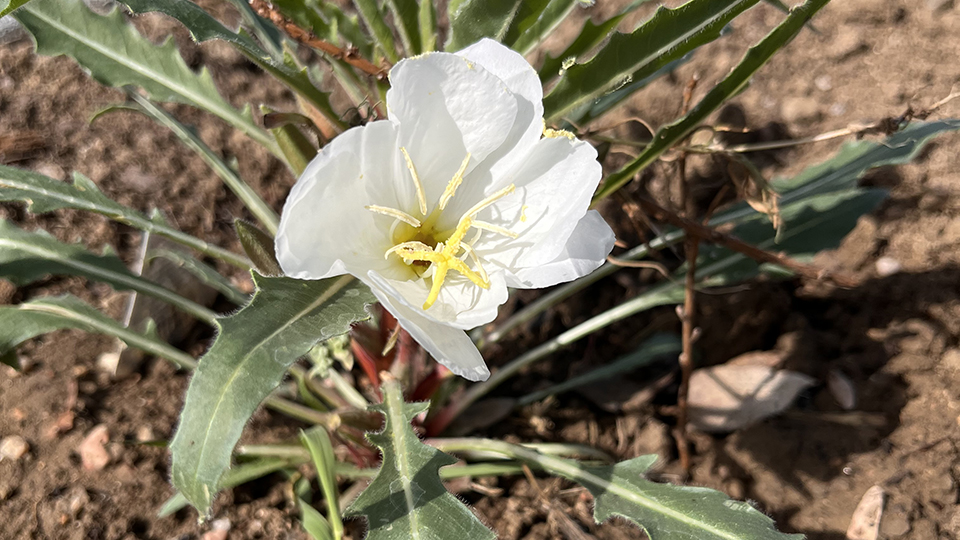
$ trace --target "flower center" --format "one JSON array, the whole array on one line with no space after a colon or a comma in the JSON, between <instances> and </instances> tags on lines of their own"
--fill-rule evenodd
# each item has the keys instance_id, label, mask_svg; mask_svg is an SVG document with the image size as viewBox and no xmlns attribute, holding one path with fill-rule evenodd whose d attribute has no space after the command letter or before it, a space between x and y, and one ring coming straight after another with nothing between
<instances>
[{"instance_id":1,"label":"flower center","mask_svg":"<svg viewBox=\"0 0 960 540\"><path fill-rule=\"evenodd\" d=\"M453 177L448 183L433 210L428 215L425 193L415 166L406 149L400 147L416 189L420 219L400 210L371 204L365 208L376 213L393 217L397 222L392 233L393 246L385 252L385 257L398 256L421 277L433 268L431 289L422 309L427 309L435 303L448 272L452 270L458 272L482 289L490 289L490 280L472 246L485 230L513 238L517 237L516 233L490 223L476 220L477 214L503 197L515 191L515 186L511 184L487 197L466 211L459 219L456 227L451 230L437 230L439 218L460 185L471 157L468 153ZM478 269L473 271L465 262L468 256ZM465 239L472 228L476 231L470 240Z\"/></svg>"}]
</instances>

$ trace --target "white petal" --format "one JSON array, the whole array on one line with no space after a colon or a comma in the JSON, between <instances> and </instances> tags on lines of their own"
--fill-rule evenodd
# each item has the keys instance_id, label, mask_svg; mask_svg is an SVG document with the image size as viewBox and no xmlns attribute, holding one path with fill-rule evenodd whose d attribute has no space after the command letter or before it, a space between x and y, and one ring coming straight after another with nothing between
<instances>
[{"instance_id":1,"label":"white petal","mask_svg":"<svg viewBox=\"0 0 960 540\"><path fill-rule=\"evenodd\" d=\"M562 137L541 139L520 166L501 180L496 187L513 183L517 186L514 194L508 195L480 214L478 218L517 233L518 237L514 240L487 231L474 247L482 259L490 261L513 273L523 268L534 268L554 261L563 251L576 225L585 214L601 176L601 165L597 162L595 149L587 143Z\"/></svg>"},{"instance_id":2,"label":"white petal","mask_svg":"<svg viewBox=\"0 0 960 540\"><path fill-rule=\"evenodd\" d=\"M428 281L422 280L399 280L386 277L377 272L370 272L366 280L384 291L405 307L434 322L465 330L471 329L490 322L496 318L499 306L508 300L508 292L502 271L490 275L490 289L482 289L466 278L454 272L450 272L444 282L437 301L426 310L421 309L429 293Z\"/></svg>"},{"instance_id":3,"label":"white petal","mask_svg":"<svg viewBox=\"0 0 960 540\"><path fill-rule=\"evenodd\" d=\"M489 376L489 372L477 348L463 330L457 329L429 319L416 310L409 308L397 299L379 288L375 284L371 284L371 289L383 305L399 322L401 326L439 362L458 375L472 381L486 380Z\"/></svg>"},{"instance_id":4,"label":"white petal","mask_svg":"<svg viewBox=\"0 0 960 540\"><path fill-rule=\"evenodd\" d=\"M597 211L591 210L580 220L562 252L554 261L537 267L520 269L515 276L508 277L508 286L516 288L542 288L570 281L588 274L600 266L613 248L615 238L613 232Z\"/></svg>"},{"instance_id":5,"label":"white petal","mask_svg":"<svg viewBox=\"0 0 960 540\"><path fill-rule=\"evenodd\" d=\"M538 74L522 55L491 39L486 38L456 53L482 66L503 81L517 99L518 109L515 122L504 142L497 151L487 157L484 164L491 172L492 178L497 178L515 167L518 161L524 157L530 149L540 138L543 128L543 90ZM473 182L463 190L463 198L478 200L477 195L469 195L469 188L480 184L480 182Z\"/></svg>"},{"instance_id":6,"label":"white petal","mask_svg":"<svg viewBox=\"0 0 960 540\"><path fill-rule=\"evenodd\" d=\"M278 260L285 274L300 279L318 279L345 273L363 274L372 268L394 276L398 267L384 260L383 253L391 246L388 234L394 218L376 214L364 208L367 204L397 207L399 198L411 200L412 184L408 188L409 193L403 193L403 183L396 176L406 171L400 160L395 126L386 120L348 130L328 144L308 166L291 191L285 203L275 244Z\"/></svg>"},{"instance_id":7,"label":"white petal","mask_svg":"<svg viewBox=\"0 0 960 540\"><path fill-rule=\"evenodd\" d=\"M430 53L400 61L390 72L391 89L386 93L389 116L400 132L400 144L407 149L415 165L425 189L428 206L432 207L469 152L471 156L468 172L502 145L514 125L518 112L517 98L500 79L482 67L460 56L448 53Z\"/></svg>"}]
</instances>

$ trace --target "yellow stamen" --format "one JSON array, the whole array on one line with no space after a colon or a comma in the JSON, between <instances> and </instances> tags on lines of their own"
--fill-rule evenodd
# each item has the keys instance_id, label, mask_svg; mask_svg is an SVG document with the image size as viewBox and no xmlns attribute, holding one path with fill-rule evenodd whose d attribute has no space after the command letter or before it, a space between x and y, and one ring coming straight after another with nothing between
<instances>
[{"instance_id":1,"label":"yellow stamen","mask_svg":"<svg viewBox=\"0 0 960 540\"><path fill-rule=\"evenodd\" d=\"M454 230L440 233L434 229L435 224L463 181L471 156L468 152L458 170L449 182L438 200L437 207L428 216L424 190L415 166L407 150L402 146L401 150L416 188L419 209L424 218L420 220L399 210L375 205L367 206L368 210L395 218L418 230L413 234L403 233L405 239L417 238L427 240L447 237L433 248L418 239L401 242L385 251L385 259L394 253L409 265L418 262L431 263L433 270L431 287L423 307L425 311L437 301L448 271L454 270L482 289L490 289L490 278L471 244L477 241L484 230L512 238L517 238L517 234L503 227L475 219L480 212L502 198L514 192L516 187L512 184L495 192L476 204L461 216ZM464 240L471 229L477 232L470 241ZM471 269L466 261L468 256L478 270Z\"/></svg>"},{"instance_id":2,"label":"yellow stamen","mask_svg":"<svg viewBox=\"0 0 960 540\"><path fill-rule=\"evenodd\" d=\"M515 184L510 184L510 185L492 194L475 205L461 217L461 222L468 217L472 219L478 213L498 200L514 192L515 188Z\"/></svg>"},{"instance_id":3,"label":"yellow stamen","mask_svg":"<svg viewBox=\"0 0 960 540\"><path fill-rule=\"evenodd\" d=\"M474 249L468 244L462 244L461 246L465 251L471 258L474 263L477 267L481 278L483 282L487 284L487 286L482 288L489 288L489 277L487 273L482 265L480 260Z\"/></svg>"},{"instance_id":4,"label":"yellow stamen","mask_svg":"<svg viewBox=\"0 0 960 540\"><path fill-rule=\"evenodd\" d=\"M458 170L446 187L438 202L438 208L442 211L455 194L457 189L463 180L463 176L469 163L471 157L471 153L467 153Z\"/></svg>"},{"instance_id":5,"label":"yellow stamen","mask_svg":"<svg viewBox=\"0 0 960 540\"><path fill-rule=\"evenodd\" d=\"M426 199L424 190L414 164L408 152L405 147L399 147L405 159L406 165L410 172L416 188L419 207L421 214L425 216L427 215Z\"/></svg>"},{"instance_id":6,"label":"yellow stamen","mask_svg":"<svg viewBox=\"0 0 960 540\"><path fill-rule=\"evenodd\" d=\"M408 224L415 228L419 228L422 225L420 221L406 213L396 209L377 205L366 205L364 208L373 212L384 215L389 216Z\"/></svg>"},{"instance_id":7,"label":"yellow stamen","mask_svg":"<svg viewBox=\"0 0 960 540\"><path fill-rule=\"evenodd\" d=\"M473 220L472 223L472 227L492 232L511 238L518 238L518 234L514 232L499 226L486 222Z\"/></svg>"}]
</instances>

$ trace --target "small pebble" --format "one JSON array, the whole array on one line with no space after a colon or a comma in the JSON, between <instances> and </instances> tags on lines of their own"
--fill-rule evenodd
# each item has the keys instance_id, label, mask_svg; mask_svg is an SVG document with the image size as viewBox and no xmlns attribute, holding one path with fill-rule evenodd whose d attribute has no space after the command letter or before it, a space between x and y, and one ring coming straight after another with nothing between
<instances>
[{"instance_id":1,"label":"small pebble","mask_svg":"<svg viewBox=\"0 0 960 540\"><path fill-rule=\"evenodd\" d=\"M0 45L12 44L27 38L28 34L25 29L21 26L19 22L12 17L3 17L0 21Z\"/></svg>"},{"instance_id":2,"label":"small pebble","mask_svg":"<svg viewBox=\"0 0 960 540\"><path fill-rule=\"evenodd\" d=\"M101 424L93 428L86 436L77 449L80 455L82 464L85 470L96 471L102 470L110 461L111 457L105 446L109 439L109 432L106 425Z\"/></svg>"},{"instance_id":3,"label":"small pebble","mask_svg":"<svg viewBox=\"0 0 960 540\"><path fill-rule=\"evenodd\" d=\"M902 267L901 263L892 257L883 256L876 261L875 266L877 274L881 277L888 277L898 273Z\"/></svg>"},{"instance_id":4,"label":"small pebble","mask_svg":"<svg viewBox=\"0 0 960 540\"><path fill-rule=\"evenodd\" d=\"M4 438L0 442L0 462L4 459L9 459L13 461L17 461L27 453L29 449L29 445L26 440L21 437L16 435L12 435Z\"/></svg>"},{"instance_id":5,"label":"small pebble","mask_svg":"<svg viewBox=\"0 0 960 540\"><path fill-rule=\"evenodd\" d=\"M227 518L214 520L211 524L211 530L203 534L202 540L226 540L228 533L231 528L231 523Z\"/></svg>"},{"instance_id":6,"label":"small pebble","mask_svg":"<svg viewBox=\"0 0 960 540\"><path fill-rule=\"evenodd\" d=\"M822 91L828 91L832 89L832 78L828 75L821 75L815 79L814 83L817 88Z\"/></svg>"}]
</instances>

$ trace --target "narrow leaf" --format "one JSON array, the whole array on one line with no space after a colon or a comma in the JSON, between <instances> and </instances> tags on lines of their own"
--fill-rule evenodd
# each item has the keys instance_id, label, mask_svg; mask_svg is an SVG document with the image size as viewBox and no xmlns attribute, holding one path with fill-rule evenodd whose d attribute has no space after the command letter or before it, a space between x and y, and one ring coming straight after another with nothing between
<instances>
[{"instance_id":1,"label":"narrow leaf","mask_svg":"<svg viewBox=\"0 0 960 540\"><path fill-rule=\"evenodd\" d=\"M192 368L197 363L191 356L170 346L149 335L138 333L124 327L72 295L53 298L42 298L14 306L0 306L0 357L8 355L23 341L56 330L70 328L112 336L124 341L127 345L167 359L185 368Z\"/></svg>"},{"instance_id":2,"label":"narrow leaf","mask_svg":"<svg viewBox=\"0 0 960 540\"><path fill-rule=\"evenodd\" d=\"M647 455L610 466L584 468L572 474L562 475L588 488L595 498L594 516L598 524L615 517L626 518L642 528L651 540L771 540L802 539L803 535L790 535L778 532L773 521L748 503L731 500L721 492L705 488L650 482L644 476L657 459L657 455Z\"/></svg>"},{"instance_id":3,"label":"narrow leaf","mask_svg":"<svg viewBox=\"0 0 960 540\"><path fill-rule=\"evenodd\" d=\"M595 48L613 32L624 18L647 0L635 0L618 14L598 24L589 19L587 19L576 38L568 45L566 49L555 57L547 54L538 74L543 83L560 75L562 69L565 64L574 62Z\"/></svg>"},{"instance_id":4,"label":"narrow leaf","mask_svg":"<svg viewBox=\"0 0 960 540\"><path fill-rule=\"evenodd\" d=\"M318 426L300 433L301 441L307 448L317 471L319 483L325 499L328 511L328 518L324 523L328 523L333 537L339 539L343 533L343 527L339 504L339 497L336 476L336 460L332 444L325 427ZM304 525L308 526L305 520Z\"/></svg>"},{"instance_id":5,"label":"narrow leaf","mask_svg":"<svg viewBox=\"0 0 960 540\"><path fill-rule=\"evenodd\" d=\"M232 488L285 469L294 469L301 464L301 460L273 457L272 456L241 464L229 470L224 474L221 487L225 489ZM176 493L165 502L158 512L158 517L163 518L175 513L190 505L182 493Z\"/></svg>"},{"instance_id":6,"label":"narrow leaf","mask_svg":"<svg viewBox=\"0 0 960 540\"><path fill-rule=\"evenodd\" d=\"M216 88L208 70L204 69L197 74L187 66L178 52L171 37L158 47L139 34L136 29L125 21L119 10L115 9L104 16L96 15L80 1L36 0L16 12L15 17L34 37L38 53L52 56L67 55L73 58L101 84L116 87L135 85L144 89L153 100L180 102L201 108L219 116L277 155L280 151L267 133L256 125L249 113L241 113L223 99Z\"/></svg>"},{"instance_id":7,"label":"narrow leaf","mask_svg":"<svg viewBox=\"0 0 960 540\"><path fill-rule=\"evenodd\" d=\"M300 176L308 164L317 155L317 149L302 132L297 125L290 123L283 123L269 130L275 139L295 176ZM267 114L272 113L271 109L265 106L261 106L261 111Z\"/></svg>"},{"instance_id":8,"label":"narrow leaf","mask_svg":"<svg viewBox=\"0 0 960 540\"><path fill-rule=\"evenodd\" d=\"M540 44L567 16L581 0L537 0L521 2L518 12L504 37L504 42L512 49L522 54L526 54Z\"/></svg>"},{"instance_id":9,"label":"narrow leaf","mask_svg":"<svg viewBox=\"0 0 960 540\"><path fill-rule=\"evenodd\" d=\"M0 0L0 18L10 13L14 10L22 6L31 0Z\"/></svg>"},{"instance_id":10,"label":"narrow leaf","mask_svg":"<svg viewBox=\"0 0 960 540\"><path fill-rule=\"evenodd\" d=\"M489 540L496 538L493 532L486 528L470 510L445 489L439 475L439 468L457 462L455 458L422 443L410 424L413 417L428 410L429 403L404 403L398 381L390 380L383 384L384 403L371 408L383 413L386 421L384 431L374 434L368 434L367 438L382 451L383 458L381 467L374 479L347 510L347 515L360 515L366 518L369 530L366 540L451 539Z\"/></svg>"},{"instance_id":11,"label":"narrow leaf","mask_svg":"<svg viewBox=\"0 0 960 540\"><path fill-rule=\"evenodd\" d=\"M386 22L376 0L354 0L353 3L370 32L374 37L379 47L386 57L392 63L396 63L399 59L392 31Z\"/></svg>"},{"instance_id":12,"label":"narrow leaf","mask_svg":"<svg viewBox=\"0 0 960 540\"><path fill-rule=\"evenodd\" d=\"M803 27L829 0L807 0L804 4L792 10L790 14L758 44L750 49L738 65L681 119L658 130L653 140L640 155L615 173L609 175L596 195L594 201L600 200L616 190L657 159L662 153L681 140L699 125L711 114L744 88L755 73L778 51L793 39Z\"/></svg>"},{"instance_id":13,"label":"narrow leaf","mask_svg":"<svg viewBox=\"0 0 960 540\"><path fill-rule=\"evenodd\" d=\"M171 444L173 484L201 513L206 512L220 487L220 478L229 467L231 454L244 426L258 406L279 384L287 368L316 343L347 331L352 323L369 317L364 306L375 301L368 289L350 276L314 281L254 276L258 289L250 304L234 315L218 319L219 333L212 347L202 358L188 389L179 427Z\"/></svg>"},{"instance_id":14,"label":"narrow leaf","mask_svg":"<svg viewBox=\"0 0 960 540\"><path fill-rule=\"evenodd\" d=\"M282 82L320 111L331 121L337 122L338 116L333 110L329 100L329 95L321 91L312 84L305 69L297 69L267 53L245 34L231 31L190 0L122 0L135 13L161 12L181 22L187 29L195 41L200 42L215 39L227 41L253 62Z\"/></svg>"},{"instance_id":15,"label":"narrow leaf","mask_svg":"<svg viewBox=\"0 0 960 540\"><path fill-rule=\"evenodd\" d=\"M282 276L283 272L276 257L273 238L255 226L237 218L234 222L234 227L244 250L253 262L258 272L266 276Z\"/></svg>"},{"instance_id":16,"label":"narrow leaf","mask_svg":"<svg viewBox=\"0 0 960 540\"><path fill-rule=\"evenodd\" d=\"M419 0L420 6L418 17L421 38L422 52L430 52L436 50L437 38L437 24L435 7L432 0Z\"/></svg>"},{"instance_id":17,"label":"narrow leaf","mask_svg":"<svg viewBox=\"0 0 960 540\"><path fill-rule=\"evenodd\" d=\"M74 275L106 283L118 290L132 290L167 302L205 322L212 324L216 314L207 308L185 298L174 292L138 276L129 271L120 259L113 255L95 255L81 245L62 243L41 229L34 232L27 232L7 221L0 219L0 276L18 285L29 284L50 275Z\"/></svg>"},{"instance_id":18,"label":"narrow leaf","mask_svg":"<svg viewBox=\"0 0 960 540\"><path fill-rule=\"evenodd\" d=\"M225 277L210 266L194 257L175 249L161 249L152 249L146 254L149 259L161 257L175 264L192 275L205 285L221 293L231 302L239 306L245 305L249 300L249 296L238 289Z\"/></svg>"},{"instance_id":19,"label":"narrow leaf","mask_svg":"<svg viewBox=\"0 0 960 540\"><path fill-rule=\"evenodd\" d=\"M79 173L74 173L74 182L64 182L25 170L0 165L0 202L18 201L27 203L27 211L34 213L45 213L64 208L84 210L103 215L110 219L169 239L248 270L252 264L245 258L170 227L160 220L150 218L140 212L122 205L106 197L92 181Z\"/></svg>"},{"instance_id":20,"label":"narrow leaf","mask_svg":"<svg viewBox=\"0 0 960 540\"><path fill-rule=\"evenodd\" d=\"M450 35L445 46L445 50L455 52L486 37L499 41L503 39L519 9L523 0L463 0L454 6L452 2L449 8L450 26Z\"/></svg>"},{"instance_id":21,"label":"narrow leaf","mask_svg":"<svg viewBox=\"0 0 960 540\"><path fill-rule=\"evenodd\" d=\"M275 233L278 227L279 219L275 212L266 203L237 173L233 168L228 165L193 131L182 124L173 116L146 98L135 93L128 91L128 95L137 105L137 110L169 129L189 148L196 152L210 168L214 170L227 186L244 204L249 211L266 227Z\"/></svg>"},{"instance_id":22,"label":"narrow leaf","mask_svg":"<svg viewBox=\"0 0 960 540\"><path fill-rule=\"evenodd\" d=\"M590 60L566 69L557 84L544 99L545 116L552 121L560 118L574 108L632 81L644 79L695 49L720 37L722 29L742 12L756 4L760 0L693 0L675 9L659 8L653 17L629 34L617 33L613 35L607 45Z\"/></svg>"},{"instance_id":23,"label":"narrow leaf","mask_svg":"<svg viewBox=\"0 0 960 540\"><path fill-rule=\"evenodd\" d=\"M422 52L421 37L419 29L419 16L420 6L416 0L387 0L387 4L392 12L395 24L401 36L407 56L414 56Z\"/></svg>"},{"instance_id":24,"label":"narrow leaf","mask_svg":"<svg viewBox=\"0 0 960 540\"><path fill-rule=\"evenodd\" d=\"M307 533L315 540L337 540L341 536L336 536L328 520L324 518L322 514L301 498L297 499L298 506L301 512L301 518L303 526Z\"/></svg>"}]
</instances>

